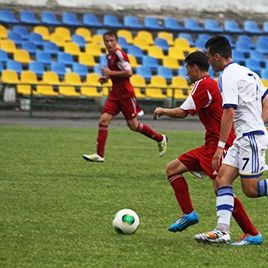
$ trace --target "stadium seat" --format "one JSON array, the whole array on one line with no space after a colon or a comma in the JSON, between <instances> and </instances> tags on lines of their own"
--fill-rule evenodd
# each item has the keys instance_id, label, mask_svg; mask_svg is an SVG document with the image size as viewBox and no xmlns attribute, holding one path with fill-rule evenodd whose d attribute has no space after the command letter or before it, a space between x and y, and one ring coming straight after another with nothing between
<instances>
[{"instance_id":1,"label":"stadium seat","mask_svg":"<svg viewBox=\"0 0 268 268\"><path fill-rule=\"evenodd\" d=\"M119 47L120 47L124 50L127 50L129 45L124 37L118 37L118 41Z\"/></svg>"},{"instance_id":2,"label":"stadium seat","mask_svg":"<svg viewBox=\"0 0 268 268\"><path fill-rule=\"evenodd\" d=\"M164 55L162 48L161 48L157 46L149 46L147 52L148 56L153 57L157 59L161 59L165 56Z\"/></svg>"},{"instance_id":3,"label":"stadium seat","mask_svg":"<svg viewBox=\"0 0 268 268\"><path fill-rule=\"evenodd\" d=\"M139 21L137 17L136 16L128 15L126 16L124 16L123 21L124 25L126 28L137 29L143 29L144 27Z\"/></svg>"},{"instance_id":4,"label":"stadium seat","mask_svg":"<svg viewBox=\"0 0 268 268\"><path fill-rule=\"evenodd\" d=\"M13 11L5 9L1 9L3 10L0 10L0 22L8 24L17 24L18 22L18 21L15 17L15 15Z\"/></svg>"},{"instance_id":5,"label":"stadium seat","mask_svg":"<svg viewBox=\"0 0 268 268\"><path fill-rule=\"evenodd\" d=\"M258 61L259 61L259 62L264 64L265 60L265 57L263 53L259 51L255 50L252 50L250 53L249 58L254 59Z\"/></svg>"},{"instance_id":6,"label":"stadium seat","mask_svg":"<svg viewBox=\"0 0 268 268\"><path fill-rule=\"evenodd\" d=\"M75 62L74 61L72 68L73 72L77 73L78 74L79 74L82 79L85 79L88 73L88 67L86 65Z\"/></svg>"},{"instance_id":7,"label":"stadium seat","mask_svg":"<svg viewBox=\"0 0 268 268\"><path fill-rule=\"evenodd\" d=\"M251 49L254 49L255 47L255 43L253 41L251 36L242 34L240 35L238 35L237 40L237 42L243 41L244 42L248 42L250 46Z\"/></svg>"},{"instance_id":8,"label":"stadium seat","mask_svg":"<svg viewBox=\"0 0 268 268\"><path fill-rule=\"evenodd\" d=\"M8 34L8 32L5 26L4 26L0 24L0 39L6 39Z\"/></svg>"},{"instance_id":9,"label":"stadium seat","mask_svg":"<svg viewBox=\"0 0 268 268\"><path fill-rule=\"evenodd\" d=\"M22 49L23 49L29 52L32 57L33 55L34 59L36 54L37 48L37 46L33 43L29 41L26 41L22 43Z\"/></svg>"},{"instance_id":10,"label":"stadium seat","mask_svg":"<svg viewBox=\"0 0 268 268\"><path fill-rule=\"evenodd\" d=\"M87 53L80 53L79 57L78 58L79 63L87 66L88 67L93 68L96 64L96 62L94 58L94 55Z\"/></svg>"},{"instance_id":11,"label":"stadium seat","mask_svg":"<svg viewBox=\"0 0 268 268\"><path fill-rule=\"evenodd\" d=\"M87 42L91 42L92 38L91 31L88 29L83 27L79 27L81 28L78 28L75 30L75 34L82 36L85 40Z\"/></svg>"},{"instance_id":12,"label":"stadium seat","mask_svg":"<svg viewBox=\"0 0 268 268\"><path fill-rule=\"evenodd\" d=\"M227 38L232 48L235 48L235 43L234 39L231 35L227 34L224 33L223 35Z\"/></svg>"},{"instance_id":13,"label":"stadium seat","mask_svg":"<svg viewBox=\"0 0 268 268\"><path fill-rule=\"evenodd\" d=\"M19 49L15 51L14 50L13 59L16 61L28 66L28 64L32 61L30 55L28 51L21 49Z\"/></svg>"},{"instance_id":14,"label":"stadium seat","mask_svg":"<svg viewBox=\"0 0 268 268\"><path fill-rule=\"evenodd\" d=\"M152 30L159 30L163 29L163 27L161 23L161 21L154 17L144 17L144 27L149 29Z\"/></svg>"},{"instance_id":15,"label":"stadium seat","mask_svg":"<svg viewBox=\"0 0 268 268\"><path fill-rule=\"evenodd\" d=\"M215 33L223 33L223 27L219 25L218 21L214 19L205 19L204 22L204 28L207 32L208 31Z\"/></svg>"},{"instance_id":16,"label":"stadium seat","mask_svg":"<svg viewBox=\"0 0 268 268\"><path fill-rule=\"evenodd\" d=\"M136 69L136 74L140 75L140 76L144 77L144 78L147 84L151 79L152 75L152 71L151 71L150 67L146 66L141 66Z\"/></svg>"},{"instance_id":17,"label":"stadium seat","mask_svg":"<svg viewBox=\"0 0 268 268\"><path fill-rule=\"evenodd\" d=\"M266 41L262 41L258 42L257 40L256 45L256 51L258 51L265 54L268 54L268 46Z\"/></svg>"},{"instance_id":18,"label":"stadium seat","mask_svg":"<svg viewBox=\"0 0 268 268\"><path fill-rule=\"evenodd\" d=\"M150 87L146 87L146 92L145 90L146 97L159 99L163 99L167 98L167 95L162 92L165 90L166 90L167 84L165 78L164 78L160 76L156 75L151 77L151 81L149 85L148 86Z\"/></svg>"},{"instance_id":19,"label":"stadium seat","mask_svg":"<svg viewBox=\"0 0 268 268\"><path fill-rule=\"evenodd\" d=\"M105 47L103 39L103 35L101 34L96 34L92 36L92 44L94 44L98 46L102 49L105 49Z\"/></svg>"},{"instance_id":20,"label":"stadium seat","mask_svg":"<svg viewBox=\"0 0 268 268\"><path fill-rule=\"evenodd\" d=\"M192 18L185 18L184 21L184 28L189 31L192 32L201 32L205 30L200 26L198 21L196 19Z\"/></svg>"},{"instance_id":21,"label":"stadium seat","mask_svg":"<svg viewBox=\"0 0 268 268\"><path fill-rule=\"evenodd\" d=\"M182 100L186 99L188 97L189 93L188 87L189 89L188 83L185 77L176 76L174 77L173 77L172 81L167 90L167 96L171 98Z\"/></svg>"},{"instance_id":22,"label":"stadium seat","mask_svg":"<svg viewBox=\"0 0 268 268\"><path fill-rule=\"evenodd\" d=\"M155 40L155 45L159 47L165 52L167 52L169 48L169 45L166 39L164 39L156 37Z\"/></svg>"},{"instance_id":23,"label":"stadium seat","mask_svg":"<svg viewBox=\"0 0 268 268\"><path fill-rule=\"evenodd\" d=\"M211 37L211 35L209 34L199 34L196 40L195 41L195 47L199 48L200 49L205 50L205 44Z\"/></svg>"},{"instance_id":24,"label":"stadium seat","mask_svg":"<svg viewBox=\"0 0 268 268\"><path fill-rule=\"evenodd\" d=\"M0 61L0 75L4 69L3 62Z\"/></svg>"},{"instance_id":25,"label":"stadium seat","mask_svg":"<svg viewBox=\"0 0 268 268\"><path fill-rule=\"evenodd\" d=\"M72 12L69 12L65 11L64 13L63 11L62 18L62 23L68 26L81 26L81 23L78 18L76 14Z\"/></svg>"},{"instance_id":26,"label":"stadium seat","mask_svg":"<svg viewBox=\"0 0 268 268\"><path fill-rule=\"evenodd\" d=\"M133 36L131 31L123 29L121 29L117 31L117 33L118 37L122 37L126 39L124 40L126 40L128 44L133 44Z\"/></svg>"},{"instance_id":27,"label":"stadium seat","mask_svg":"<svg viewBox=\"0 0 268 268\"><path fill-rule=\"evenodd\" d=\"M27 40L28 40L29 32L28 28L26 26L20 25L14 25L12 29L12 31L21 35L22 39Z\"/></svg>"},{"instance_id":28,"label":"stadium seat","mask_svg":"<svg viewBox=\"0 0 268 268\"><path fill-rule=\"evenodd\" d=\"M0 62L6 64L6 63L9 59L8 54L7 55L6 51L0 49Z\"/></svg>"},{"instance_id":29,"label":"stadium seat","mask_svg":"<svg viewBox=\"0 0 268 268\"><path fill-rule=\"evenodd\" d=\"M178 76L181 76L187 79L188 75L187 74L187 70L185 66L183 66L179 68L178 71Z\"/></svg>"},{"instance_id":30,"label":"stadium seat","mask_svg":"<svg viewBox=\"0 0 268 268\"><path fill-rule=\"evenodd\" d=\"M29 41L33 43L38 47L42 47L44 42L44 41L41 35L33 32L32 31L29 35L28 41Z\"/></svg>"},{"instance_id":31,"label":"stadium seat","mask_svg":"<svg viewBox=\"0 0 268 268\"><path fill-rule=\"evenodd\" d=\"M45 72L45 68L43 63L35 61L34 61L30 63L29 64L29 70L34 72L35 74L36 72L37 77L40 78L42 77L44 72Z\"/></svg>"},{"instance_id":32,"label":"stadium seat","mask_svg":"<svg viewBox=\"0 0 268 268\"><path fill-rule=\"evenodd\" d=\"M20 21L23 23L27 24L36 25L40 24L40 22L37 18L36 20L35 12L34 14L32 11L25 10L21 10L23 11L20 11Z\"/></svg>"},{"instance_id":33,"label":"stadium seat","mask_svg":"<svg viewBox=\"0 0 268 268\"><path fill-rule=\"evenodd\" d=\"M175 37L174 43L174 47L176 47L181 50L185 50L184 51L189 49L190 47L188 40L183 38L177 37L176 39Z\"/></svg>"},{"instance_id":34,"label":"stadium seat","mask_svg":"<svg viewBox=\"0 0 268 268\"><path fill-rule=\"evenodd\" d=\"M8 39L13 41L16 45L17 46L19 46L20 47L23 41L24 41L21 36L20 34L12 32L9 32L8 35Z\"/></svg>"},{"instance_id":35,"label":"stadium seat","mask_svg":"<svg viewBox=\"0 0 268 268\"><path fill-rule=\"evenodd\" d=\"M6 63L6 69L8 70L12 70L16 72L18 74L20 74L22 72L23 68L22 64L21 63L14 60L8 60Z\"/></svg>"},{"instance_id":36,"label":"stadium seat","mask_svg":"<svg viewBox=\"0 0 268 268\"><path fill-rule=\"evenodd\" d=\"M64 64L60 62L52 62L51 64L51 68L50 68L52 72L55 72L58 76L59 78L63 79L66 73L66 69Z\"/></svg>"},{"instance_id":37,"label":"stadium seat","mask_svg":"<svg viewBox=\"0 0 268 268\"><path fill-rule=\"evenodd\" d=\"M61 83L60 82L58 75L54 72L50 71L45 71L43 74L41 83L44 84L52 85L57 86Z\"/></svg>"},{"instance_id":38,"label":"stadium seat","mask_svg":"<svg viewBox=\"0 0 268 268\"><path fill-rule=\"evenodd\" d=\"M55 26L61 25L61 22L59 21L54 13L49 11L42 11L41 14L41 20L42 24L48 25Z\"/></svg>"},{"instance_id":39,"label":"stadium seat","mask_svg":"<svg viewBox=\"0 0 268 268\"><path fill-rule=\"evenodd\" d=\"M173 46L174 45L174 41L173 34L169 32L161 31L163 32L158 32L157 35L158 38L166 40L169 46Z\"/></svg>"},{"instance_id":40,"label":"stadium seat","mask_svg":"<svg viewBox=\"0 0 268 268\"><path fill-rule=\"evenodd\" d=\"M261 69L261 74L260 74L262 79L268 80L268 67L267 69L268 66L266 66L266 69Z\"/></svg>"},{"instance_id":41,"label":"stadium seat","mask_svg":"<svg viewBox=\"0 0 268 268\"><path fill-rule=\"evenodd\" d=\"M267 34L268 32L268 21L264 21L263 24L263 28L262 29L265 34Z\"/></svg>"},{"instance_id":42,"label":"stadium seat","mask_svg":"<svg viewBox=\"0 0 268 268\"><path fill-rule=\"evenodd\" d=\"M39 95L52 97L56 97L58 96L58 92L54 90L54 87L56 86L45 84L40 84L42 85L37 85L36 89L36 93L34 94Z\"/></svg>"},{"instance_id":43,"label":"stadium seat","mask_svg":"<svg viewBox=\"0 0 268 268\"><path fill-rule=\"evenodd\" d=\"M15 44L14 41L6 39L2 40L0 40L0 49L5 51L6 53L11 54L17 49Z\"/></svg>"},{"instance_id":44,"label":"stadium seat","mask_svg":"<svg viewBox=\"0 0 268 268\"><path fill-rule=\"evenodd\" d=\"M224 28L225 32L230 33L234 33L239 34L244 32L240 27L237 21L233 19L228 19L224 21Z\"/></svg>"},{"instance_id":45,"label":"stadium seat","mask_svg":"<svg viewBox=\"0 0 268 268\"><path fill-rule=\"evenodd\" d=\"M132 68L133 69L135 69L139 67L140 65L138 63L137 58L136 60L135 56L131 55L128 55L129 61Z\"/></svg>"},{"instance_id":46,"label":"stadium seat","mask_svg":"<svg viewBox=\"0 0 268 268\"><path fill-rule=\"evenodd\" d=\"M135 74L131 76L130 81L131 83L134 87L135 94L137 98L144 98L146 97L144 93L142 92L145 91L146 83L144 77L140 76L142 75Z\"/></svg>"},{"instance_id":47,"label":"stadium seat","mask_svg":"<svg viewBox=\"0 0 268 268\"><path fill-rule=\"evenodd\" d=\"M256 21L252 20L245 20L244 23L244 32L251 34L258 34L262 33L262 29L261 31Z\"/></svg>"},{"instance_id":48,"label":"stadium seat","mask_svg":"<svg viewBox=\"0 0 268 268\"><path fill-rule=\"evenodd\" d=\"M173 77L173 73L171 69L163 66L159 66L157 70L157 75L164 77L168 83L170 83Z\"/></svg>"},{"instance_id":49,"label":"stadium seat","mask_svg":"<svg viewBox=\"0 0 268 268\"><path fill-rule=\"evenodd\" d=\"M257 73L260 75L261 71L261 69L262 69L259 61L254 59L248 58L250 59L246 59L245 63L248 68Z\"/></svg>"},{"instance_id":50,"label":"stadium seat","mask_svg":"<svg viewBox=\"0 0 268 268\"><path fill-rule=\"evenodd\" d=\"M149 56L146 55L142 57L142 65L151 68L152 71L156 71L158 66L158 62L156 58Z\"/></svg>"},{"instance_id":51,"label":"stadium seat","mask_svg":"<svg viewBox=\"0 0 268 268\"><path fill-rule=\"evenodd\" d=\"M183 30L184 28L175 18L171 17L165 17L164 20L164 28L168 30L172 30L179 31Z\"/></svg>"},{"instance_id":52,"label":"stadium seat","mask_svg":"<svg viewBox=\"0 0 268 268\"><path fill-rule=\"evenodd\" d=\"M29 70L24 70L26 71L22 71L20 78L20 83L21 84L17 85L17 93L24 95L29 95L31 94L31 90L34 90L39 82L35 73ZM33 91L33 94L35 94L35 91Z\"/></svg>"},{"instance_id":53,"label":"stadium seat","mask_svg":"<svg viewBox=\"0 0 268 268\"><path fill-rule=\"evenodd\" d=\"M9 70L7 69L2 71L2 75L1 78L3 83L6 84L18 84L19 82L19 80L17 72L13 70Z\"/></svg>"},{"instance_id":54,"label":"stadium seat","mask_svg":"<svg viewBox=\"0 0 268 268\"><path fill-rule=\"evenodd\" d=\"M36 54L36 61L43 63L45 65L50 65L52 61L52 58L50 53L42 51L37 51Z\"/></svg>"},{"instance_id":55,"label":"stadium seat","mask_svg":"<svg viewBox=\"0 0 268 268\"><path fill-rule=\"evenodd\" d=\"M141 50L146 51L147 51L150 45L146 39L145 38L141 38L137 36L135 37L134 38L134 45L139 47Z\"/></svg>"},{"instance_id":56,"label":"stadium seat","mask_svg":"<svg viewBox=\"0 0 268 268\"><path fill-rule=\"evenodd\" d=\"M36 26L33 28L33 32L34 32L42 36L43 40L50 40L50 34L49 29L45 26Z\"/></svg>"},{"instance_id":57,"label":"stadium seat","mask_svg":"<svg viewBox=\"0 0 268 268\"><path fill-rule=\"evenodd\" d=\"M77 92L75 86L61 85L59 87L59 94L66 97L79 97L81 96L80 93Z\"/></svg>"},{"instance_id":58,"label":"stadium seat","mask_svg":"<svg viewBox=\"0 0 268 268\"><path fill-rule=\"evenodd\" d=\"M119 22L119 18L117 16L113 15L105 14L103 17L103 24L105 27L112 28L123 28L123 24Z\"/></svg>"},{"instance_id":59,"label":"stadium seat","mask_svg":"<svg viewBox=\"0 0 268 268\"><path fill-rule=\"evenodd\" d=\"M99 58L99 64L102 66L107 66L107 59L105 54L102 54Z\"/></svg>"},{"instance_id":60,"label":"stadium seat","mask_svg":"<svg viewBox=\"0 0 268 268\"><path fill-rule=\"evenodd\" d=\"M175 71L177 71L180 66L178 60L176 58L172 58L172 57L167 56L163 58L163 66L171 69Z\"/></svg>"},{"instance_id":61,"label":"stadium seat","mask_svg":"<svg viewBox=\"0 0 268 268\"><path fill-rule=\"evenodd\" d=\"M100 46L96 45L98 44L89 43L87 44L86 45L85 52L94 56L98 57L102 55L102 52Z\"/></svg>"},{"instance_id":62,"label":"stadium seat","mask_svg":"<svg viewBox=\"0 0 268 268\"><path fill-rule=\"evenodd\" d=\"M78 56L81 53L80 48L78 44L73 42L66 42L64 48L64 52L68 53L74 56Z\"/></svg>"},{"instance_id":63,"label":"stadium seat","mask_svg":"<svg viewBox=\"0 0 268 268\"><path fill-rule=\"evenodd\" d=\"M233 56L234 61L240 64L244 65L245 63L246 58L243 52L244 51L236 50L238 49L233 49L232 54L232 58Z\"/></svg>"},{"instance_id":64,"label":"stadium seat","mask_svg":"<svg viewBox=\"0 0 268 268\"><path fill-rule=\"evenodd\" d=\"M80 48L81 52L82 51L84 50L86 45L86 41L84 37L80 35L76 34L73 34L72 37L72 42L76 43Z\"/></svg>"},{"instance_id":65,"label":"stadium seat","mask_svg":"<svg viewBox=\"0 0 268 268\"><path fill-rule=\"evenodd\" d=\"M250 43L249 43L246 41L238 41L240 40L236 41L235 45L235 49L236 49L243 52L249 53L251 50Z\"/></svg>"},{"instance_id":66,"label":"stadium seat","mask_svg":"<svg viewBox=\"0 0 268 268\"><path fill-rule=\"evenodd\" d=\"M95 27L103 27L103 23L100 22L95 14L89 13L85 13L83 16L82 21L84 26Z\"/></svg>"},{"instance_id":67,"label":"stadium seat","mask_svg":"<svg viewBox=\"0 0 268 268\"><path fill-rule=\"evenodd\" d=\"M65 39L62 37L54 33L53 32L50 36L50 42L55 43L59 48L63 48L65 44Z\"/></svg>"},{"instance_id":68,"label":"stadium seat","mask_svg":"<svg viewBox=\"0 0 268 268\"><path fill-rule=\"evenodd\" d=\"M178 37L182 39L186 39L188 42L190 46L194 46L195 42L194 44L194 40L192 34L188 33L179 33Z\"/></svg>"},{"instance_id":69,"label":"stadium seat","mask_svg":"<svg viewBox=\"0 0 268 268\"><path fill-rule=\"evenodd\" d=\"M81 95L88 97L94 98L97 97L101 97L103 96L101 86L99 82L100 75L92 73L90 74L88 74L86 78L86 82L82 84L80 91L81 91Z\"/></svg>"},{"instance_id":70,"label":"stadium seat","mask_svg":"<svg viewBox=\"0 0 268 268\"><path fill-rule=\"evenodd\" d=\"M69 29L65 27L56 27L54 31L55 34L62 37L65 41L66 42L71 41L71 33Z\"/></svg>"},{"instance_id":71,"label":"stadium seat","mask_svg":"<svg viewBox=\"0 0 268 268\"><path fill-rule=\"evenodd\" d=\"M58 62L60 62L64 64L66 66L72 66L72 65L74 62L73 56L71 54L64 52L58 52L57 58Z\"/></svg>"},{"instance_id":72,"label":"stadium seat","mask_svg":"<svg viewBox=\"0 0 268 268\"><path fill-rule=\"evenodd\" d=\"M151 32L147 31L138 31L136 37L137 38L141 38L145 40L146 40L146 42L150 45L154 45L154 41L153 34Z\"/></svg>"},{"instance_id":73,"label":"stadium seat","mask_svg":"<svg viewBox=\"0 0 268 268\"><path fill-rule=\"evenodd\" d=\"M43 51L48 53L54 56L58 54L59 50L60 51L58 46L54 43L49 41L47 41L43 43Z\"/></svg>"},{"instance_id":74,"label":"stadium seat","mask_svg":"<svg viewBox=\"0 0 268 268\"><path fill-rule=\"evenodd\" d=\"M143 53L142 49L139 47L135 45L131 45L129 46L127 51L128 55L132 55L140 61L141 61L142 58L144 54Z\"/></svg>"},{"instance_id":75,"label":"stadium seat","mask_svg":"<svg viewBox=\"0 0 268 268\"><path fill-rule=\"evenodd\" d=\"M169 57L174 58L180 61L184 61L185 57L184 52L184 50L176 47L170 47L168 51L168 55Z\"/></svg>"},{"instance_id":76,"label":"stadium seat","mask_svg":"<svg viewBox=\"0 0 268 268\"><path fill-rule=\"evenodd\" d=\"M262 83L263 83L264 87L268 88L268 80L266 79L261 79Z\"/></svg>"}]
</instances>

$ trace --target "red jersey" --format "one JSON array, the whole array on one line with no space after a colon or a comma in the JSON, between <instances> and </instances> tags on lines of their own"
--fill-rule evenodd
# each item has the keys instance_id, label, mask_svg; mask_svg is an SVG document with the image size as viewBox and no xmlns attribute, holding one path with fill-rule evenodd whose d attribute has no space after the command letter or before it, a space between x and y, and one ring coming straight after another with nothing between
<instances>
[{"instance_id":1,"label":"red jersey","mask_svg":"<svg viewBox=\"0 0 268 268\"><path fill-rule=\"evenodd\" d=\"M110 98L116 100L135 97L134 89L131 83L130 82L130 78L128 77L119 77L113 76L111 77L112 83L112 88L109 95ZM123 70L127 67L124 66L129 66L129 68L131 68L130 66L128 57L126 53L122 50L118 48L117 48L115 52L106 56L109 69L113 71L118 71Z\"/></svg>"},{"instance_id":2,"label":"red jersey","mask_svg":"<svg viewBox=\"0 0 268 268\"><path fill-rule=\"evenodd\" d=\"M203 78L195 82L192 87L192 91L190 96L183 103L180 108L184 110L188 113L192 115L197 113L201 122L204 126L206 130L205 137L205 143L207 144L211 142L218 143L220 131L221 119L223 111L222 106L222 98L216 81L209 77L208 75ZM231 146L235 137L234 129L232 128L228 139L226 143L227 148Z\"/></svg>"}]
</instances>

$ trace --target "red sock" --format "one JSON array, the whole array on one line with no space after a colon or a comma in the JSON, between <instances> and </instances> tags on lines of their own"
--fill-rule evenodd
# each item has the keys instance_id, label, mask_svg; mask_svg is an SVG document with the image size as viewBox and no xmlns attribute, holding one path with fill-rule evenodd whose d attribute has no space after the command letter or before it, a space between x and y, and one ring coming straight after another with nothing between
<instances>
[{"instance_id":1,"label":"red sock","mask_svg":"<svg viewBox=\"0 0 268 268\"><path fill-rule=\"evenodd\" d=\"M106 141L108 136L108 127L107 125L99 124L99 127L97 141L97 154L102 157L104 157L104 153Z\"/></svg>"},{"instance_id":2,"label":"red sock","mask_svg":"<svg viewBox=\"0 0 268 268\"><path fill-rule=\"evenodd\" d=\"M176 198L179 205L182 210L183 214L188 214L192 212L193 210L192 204L188 187L188 185L184 177L183 176L178 174L179 175L173 175L168 177L168 179L175 193Z\"/></svg>"},{"instance_id":3,"label":"red sock","mask_svg":"<svg viewBox=\"0 0 268 268\"><path fill-rule=\"evenodd\" d=\"M143 134L144 135L158 142L161 142L163 138L163 136L162 135L158 133L150 127L148 125L141 123L140 122L136 131Z\"/></svg>"},{"instance_id":4,"label":"red sock","mask_svg":"<svg viewBox=\"0 0 268 268\"><path fill-rule=\"evenodd\" d=\"M242 231L246 234L248 234L254 236L258 234L259 233L258 231L253 224L250 219L246 212L244 207L239 198L235 196L234 199L234 209L232 214L237 223L240 227Z\"/></svg>"}]
</instances>

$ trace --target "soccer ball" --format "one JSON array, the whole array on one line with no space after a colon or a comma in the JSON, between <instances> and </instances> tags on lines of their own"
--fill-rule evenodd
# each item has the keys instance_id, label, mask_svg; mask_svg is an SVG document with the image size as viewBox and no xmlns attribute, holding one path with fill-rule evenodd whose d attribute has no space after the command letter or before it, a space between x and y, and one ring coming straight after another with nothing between
<instances>
[{"instance_id":1,"label":"soccer ball","mask_svg":"<svg viewBox=\"0 0 268 268\"><path fill-rule=\"evenodd\" d=\"M114 228L117 233L129 235L135 233L135 232L138 228L140 223L139 217L136 212L130 209L122 209L116 213L113 219L112 224Z\"/></svg>"}]
</instances>

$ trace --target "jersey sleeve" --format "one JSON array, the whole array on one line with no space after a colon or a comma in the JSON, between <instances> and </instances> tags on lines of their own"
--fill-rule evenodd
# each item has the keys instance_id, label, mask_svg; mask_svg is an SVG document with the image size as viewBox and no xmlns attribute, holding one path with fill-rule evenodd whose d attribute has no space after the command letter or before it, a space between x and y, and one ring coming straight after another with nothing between
<instances>
[{"instance_id":1,"label":"jersey sleeve","mask_svg":"<svg viewBox=\"0 0 268 268\"><path fill-rule=\"evenodd\" d=\"M117 50L116 52L117 58L118 56L118 61L117 65L120 70L131 70L131 67L127 54L121 50Z\"/></svg>"}]
</instances>

